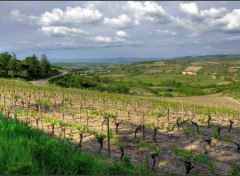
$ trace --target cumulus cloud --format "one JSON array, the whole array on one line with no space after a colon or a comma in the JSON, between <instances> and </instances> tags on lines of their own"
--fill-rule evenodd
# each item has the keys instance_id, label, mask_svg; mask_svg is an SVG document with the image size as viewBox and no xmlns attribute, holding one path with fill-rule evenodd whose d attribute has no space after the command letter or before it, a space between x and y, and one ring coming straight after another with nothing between
<instances>
[{"instance_id":1,"label":"cumulus cloud","mask_svg":"<svg viewBox=\"0 0 240 176\"><path fill-rule=\"evenodd\" d=\"M104 20L104 22L105 24L115 28L128 28L132 26L132 22L131 18L126 15L127 14L123 14L121 15L116 18L109 18L105 17Z\"/></svg>"},{"instance_id":2,"label":"cumulus cloud","mask_svg":"<svg viewBox=\"0 0 240 176\"><path fill-rule=\"evenodd\" d=\"M47 26L62 24L88 24L97 23L101 21L103 16L102 15L98 10L92 9L83 8L76 6L78 7L70 8L72 7L67 7L65 11L60 10L62 9L56 8L54 9L50 12L46 12L41 15L40 22L42 25Z\"/></svg>"},{"instance_id":3,"label":"cumulus cloud","mask_svg":"<svg viewBox=\"0 0 240 176\"><path fill-rule=\"evenodd\" d=\"M76 36L81 36L89 33L87 33L87 32L81 29L74 28L70 28L62 26L49 26L51 27L47 26L49 27L42 27L41 30L43 33L49 36L58 36L56 37L67 36L73 37Z\"/></svg>"},{"instance_id":4,"label":"cumulus cloud","mask_svg":"<svg viewBox=\"0 0 240 176\"><path fill-rule=\"evenodd\" d=\"M174 36L178 34L176 32L165 29L164 30L160 29L155 30L159 33L164 34L170 35Z\"/></svg>"},{"instance_id":5,"label":"cumulus cloud","mask_svg":"<svg viewBox=\"0 0 240 176\"><path fill-rule=\"evenodd\" d=\"M194 30L198 32L211 31L232 32L240 32L240 9L233 9L230 13L225 7L217 8L213 8L201 10L199 10L196 4L197 3L181 3L180 6L180 10L189 15L189 16L191 20L186 20L188 25L187 25L189 29Z\"/></svg>"},{"instance_id":6,"label":"cumulus cloud","mask_svg":"<svg viewBox=\"0 0 240 176\"><path fill-rule=\"evenodd\" d=\"M200 12L200 16L207 18L220 18L224 16L224 15L228 10L224 7L220 8L217 8L219 9L213 8L208 9L204 10L201 10Z\"/></svg>"},{"instance_id":7,"label":"cumulus cloud","mask_svg":"<svg viewBox=\"0 0 240 176\"><path fill-rule=\"evenodd\" d=\"M126 8L130 10L129 11L133 13L134 17L136 20L137 25L140 21L144 20L160 24L166 24L172 22L177 22L177 18L176 18L164 10L161 5L160 5L155 2L151 2L147 1L145 2L141 2L129 1L131 2L127 2Z\"/></svg>"},{"instance_id":8,"label":"cumulus cloud","mask_svg":"<svg viewBox=\"0 0 240 176\"><path fill-rule=\"evenodd\" d=\"M235 9L230 13L226 14L221 20L224 24L227 24L224 26L226 30L236 30L240 31L240 9Z\"/></svg>"},{"instance_id":9,"label":"cumulus cloud","mask_svg":"<svg viewBox=\"0 0 240 176\"><path fill-rule=\"evenodd\" d=\"M205 49L212 49L208 45L216 46L212 42L220 43L226 41L226 43L233 42L239 42L240 40L238 33L240 33L240 8L212 2L210 3L201 3L200 7L198 2L185 2L173 3L172 7L166 2L156 2L152 1L142 2L135 1L131 2L119 2L115 3L98 1L100 2L84 2L77 6L70 6L77 3L70 3L69 7L62 7L65 3L58 8L54 8L52 4L50 9L46 10L50 6L35 7L31 10L32 16L26 11L26 7L23 8L19 6L19 10L15 10L11 11L10 15L4 23L11 23L12 26L16 25L11 20L36 25L30 26L21 25L18 38L23 46L42 48L84 48L88 47L93 49L99 47L138 46L146 45L149 49L154 43L157 46L164 46L168 44L172 46L187 45L190 47L196 43L201 50L204 44ZM161 40L156 39L156 33L161 34ZM178 40L172 40L175 38L170 36L178 36ZM25 29L29 30L29 34L25 34ZM2 29L6 30L2 24ZM38 34L36 31L36 26L38 29ZM138 39L143 41L139 42ZM6 10L12 9L12 7Z\"/></svg>"},{"instance_id":10,"label":"cumulus cloud","mask_svg":"<svg viewBox=\"0 0 240 176\"><path fill-rule=\"evenodd\" d=\"M10 14L10 18L14 20L24 22L33 23L44 26L68 25L91 24L96 23L97 23L101 21L103 17L102 13L95 9L91 9L79 7L78 6L76 7L67 7L65 11L62 10L58 8L56 8L52 9L49 13L48 11L38 16L34 16L34 15L27 16L23 14L21 14L19 10L13 10Z\"/></svg>"},{"instance_id":11,"label":"cumulus cloud","mask_svg":"<svg viewBox=\"0 0 240 176\"><path fill-rule=\"evenodd\" d=\"M188 14L195 15L199 14L198 13L198 8L196 4L197 3L194 3L190 2L192 3L181 3L180 6L180 10Z\"/></svg>"},{"instance_id":12,"label":"cumulus cloud","mask_svg":"<svg viewBox=\"0 0 240 176\"><path fill-rule=\"evenodd\" d=\"M116 34L117 37L122 38L128 37L127 33L124 31L117 31Z\"/></svg>"}]
</instances>

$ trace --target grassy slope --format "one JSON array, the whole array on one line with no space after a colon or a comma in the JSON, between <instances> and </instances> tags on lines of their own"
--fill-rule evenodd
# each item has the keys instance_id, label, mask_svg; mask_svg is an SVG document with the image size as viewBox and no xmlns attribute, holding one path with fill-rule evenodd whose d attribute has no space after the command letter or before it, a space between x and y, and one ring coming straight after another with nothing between
<instances>
[{"instance_id":1,"label":"grassy slope","mask_svg":"<svg viewBox=\"0 0 240 176\"><path fill-rule=\"evenodd\" d=\"M0 113L0 142L1 140L0 149L0 174L48 174L52 175L55 174L59 175L66 174L70 175L83 174L125 174L149 174L146 167L136 168L133 167L129 160L115 162L102 158L99 156L92 156L88 153L72 147L71 143L67 141L63 142L61 139L55 138L51 138L42 131L33 129L25 123L12 119L6 119Z\"/></svg>"}]
</instances>

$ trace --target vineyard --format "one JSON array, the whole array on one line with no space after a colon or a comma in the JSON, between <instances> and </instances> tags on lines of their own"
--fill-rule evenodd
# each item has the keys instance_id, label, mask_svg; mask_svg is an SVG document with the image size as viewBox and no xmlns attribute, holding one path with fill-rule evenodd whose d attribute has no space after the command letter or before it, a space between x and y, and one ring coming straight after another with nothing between
<instances>
[{"instance_id":1,"label":"vineyard","mask_svg":"<svg viewBox=\"0 0 240 176\"><path fill-rule=\"evenodd\" d=\"M240 170L240 111L223 108L189 104L178 102L169 102L160 100L127 95L115 94L93 91L68 88L52 87L38 87L22 81L11 81L4 79L0 79L0 111L7 117L12 117L16 119L25 121L35 128L42 129L48 132L50 136L59 136L64 140L70 140L76 146L84 150L89 151L94 154L99 154L105 157L109 157L113 160L131 160L136 166L144 163L148 165L150 169L158 173L167 174L177 174L222 175L238 175Z\"/></svg>"}]
</instances>

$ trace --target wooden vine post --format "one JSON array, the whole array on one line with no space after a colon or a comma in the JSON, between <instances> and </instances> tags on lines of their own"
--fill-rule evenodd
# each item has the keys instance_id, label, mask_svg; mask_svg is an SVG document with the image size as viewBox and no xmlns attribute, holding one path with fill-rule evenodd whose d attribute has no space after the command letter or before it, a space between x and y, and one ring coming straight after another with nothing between
<instances>
[{"instance_id":1,"label":"wooden vine post","mask_svg":"<svg viewBox=\"0 0 240 176\"><path fill-rule=\"evenodd\" d=\"M169 128L170 115L169 104L168 107L167 116L168 122L168 126Z\"/></svg>"},{"instance_id":2,"label":"wooden vine post","mask_svg":"<svg viewBox=\"0 0 240 176\"><path fill-rule=\"evenodd\" d=\"M109 116L107 119L107 130L108 144L108 156L110 159L111 154L110 143L110 129L109 120Z\"/></svg>"}]
</instances>

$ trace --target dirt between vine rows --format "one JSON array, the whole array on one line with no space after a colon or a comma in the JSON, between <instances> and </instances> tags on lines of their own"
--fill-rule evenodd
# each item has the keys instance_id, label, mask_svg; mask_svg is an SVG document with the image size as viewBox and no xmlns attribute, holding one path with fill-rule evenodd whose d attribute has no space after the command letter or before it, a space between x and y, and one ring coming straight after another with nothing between
<instances>
[{"instance_id":1,"label":"dirt between vine rows","mask_svg":"<svg viewBox=\"0 0 240 176\"><path fill-rule=\"evenodd\" d=\"M167 175L172 174L181 175L185 175L185 167L182 157L174 155L173 150L174 146L176 146L180 149L193 150L200 154L200 153L210 159L216 166L216 170L213 172L210 171L208 164L193 160L194 168L191 172L191 174L204 175L230 175L230 172L233 166L240 167L240 153L236 150L235 141L240 143L240 128L239 117L234 119L233 117L223 116L213 116L211 122L211 126L209 129L206 124L199 122L203 119L207 120L207 116L196 116L192 118L192 113L186 110L183 115L183 119L190 120L189 124L184 125L184 129L190 132L192 134L185 134L182 127L178 132L176 125L176 121L177 117L181 116L181 113L170 111L170 119L168 120L167 115L160 118L160 127L166 127L163 129L158 130L156 146L157 145L160 151L158 159L158 164L156 172L161 175ZM128 113L120 106L114 106L109 103L108 105L113 107L109 112L118 113L117 119L124 121L119 127L119 134L116 135L118 137L126 144L125 149L125 154L131 156L131 161L137 165L147 161L150 168L152 164L151 154L153 152L147 147L140 146L138 141L143 138L141 131L137 134L137 138L134 138L134 131L138 125L142 123L142 111L143 107L138 107L136 110L132 109L130 117L128 117ZM82 149L86 150L95 155L98 154L99 144L97 141L96 137L88 133L84 133L83 140ZM106 125L103 126L103 130L101 124L104 118L88 115L89 119L88 123L91 130L95 130L99 132L107 132ZM223 127L222 136L230 136L233 142L227 142L223 140L218 140L213 138L213 131L220 125ZM42 116L47 116L59 119L62 119L62 111L56 108L55 110L46 108L45 112L42 112ZM119 146L115 142L111 141L111 159L118 161L121 155ZM79 131L74 129L67 128L66 133L66 137L73 138L73 144L76 145L79 143ZM78 124L80 119L77 113L73 119L71 111L66 111L65 117L65 121L74 124ZM153 143L153 129L146 128L146 143ZM39 128L49 132L51 131L50 123L43 121L44 122L39 121ZM107 158L107 139L104 139L104 146L100 154ZM200 129L200 135L196 135L196 127L191 125L191 120L198 122ZM156 119L149 115L145 117L147 124L156 123ZM101 110L104 105L102 103L96 102L91 109ZM229 118L233 120L234 122L233 128L230 133L227 132L229 124ZM209 137L213 139L211 147L202 140ZM60 127L56 126L55 136L63 135ZM81 124L86 125L87 123L87 118L86 114L82 116ZM114 121L110 120L110 126L115 135L115 129ZM86 102L83 108L86 109L90 109L91 102ZM35 128L37 128L35 119L31 119L30 124ZM77 112L78 108L78 104L73 104L71 109ZM175 126L174 130L170 131L165 128L168 126ZM37 109L33 99L32 101L31 108L35 108L36 112ZM10 107L13 109L21 106L19 102L16 106ZM19 117L23 120L26 120L26 117ZM204 154L207 149L208 154ZM58 106L60 106L60 100L59 102Z\"/></svg>"}]
</instances>

